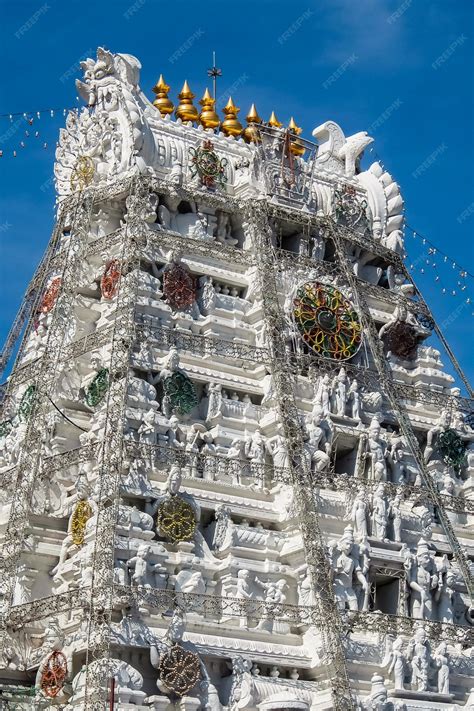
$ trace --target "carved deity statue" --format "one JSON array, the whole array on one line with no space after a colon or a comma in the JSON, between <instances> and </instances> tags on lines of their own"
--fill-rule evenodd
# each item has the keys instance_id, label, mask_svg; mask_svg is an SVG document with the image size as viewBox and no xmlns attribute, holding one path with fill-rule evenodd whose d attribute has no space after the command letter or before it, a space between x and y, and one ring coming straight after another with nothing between
<instances>
[{"instance_id":1,"label":"carved deity statue","mask_svg":"<svg viewBox=\"0 0 474 711\"><path fill-rule=\"evenodd\" d=\"M387 541L387 531L389 508L386 496L385 495L385 489L383 484L379 484L376 489L372 497L372 511L371 516L372 536L380 541Z\"/></svg>"},{"instance_id":2,"label":"carved deity statue","mask_svg":"<svg viewBox=\"0 0 474 711\"><path fill-rule=\"evenodd\" d=\"M428 680L431 657L431 647L424 629L419 627L415 632L408 644L407 651L407 655L412 671L412 685L416 687L418 691L427 691L428 687Z\"/></svg>"},{"instance_id":3,"label":"carved deity statue","mask_svg":"<svg viewBox=\"0 0 474 711\"><path fill-rule=\"evenodd\" d=\"M381 438L381 428L377 419L373 417L369 430L369 435L367 443L369 456L371 461L371 477L374 482L387 482L387 474L386 449L386 444Z\"/></svg>"},{"instance_id":4,"label":"carved deity statue","mask_svg":"<svg viewBox=\"0 0 474 711\"><path fill-rule=\"evenodd\" d=\"M410 597L411 601L410 608L410 613L413 619L425 619L429 620L433 619L433 608L434 592L438 586L438 576L432 554L429 549L428 544L421 538L418 544L415 558L410 558L409 564L407 564L407 577L408 585L411 591Z\"/></svg>"},{"instance_id":5,"label":"carved deity statue","mask_svg":"<svg viewBox=\"0 0 474 711\"><path fill-rule=\"evenodd\" d=\"M355 497L350 513L350 518L353 528L356 540L360 540L361 541L366 539L368 535L367 520L367 505L363 494L361 493Z\"/></svg>"},{"instance_id":6,"label":"carved deity statue","mask_svg":"<svg viewBox=\"0 0 474 711\"><path fill-rule=\"evenodd\" d=\"M333 378L332 389L334 401L334 413L340 417L345 417L346 406L348 398L348 380L345 368L341 367L338 374Z\"/></svg>"},{"instance_id":7,"label":"carved deity statue","mask_svg":"<svg viewBox=\"0 0 474 711\"><path fill-rule=\"evenodd\" d=\"M323 410L319 407L314 407L313 411L307 427L308 432L304 447L306 461L307 465L314 468L316 472L323 472L328 466L330 461L331 445L331 437L332 433L328 421L324 419Z\"/></svg>"},{"instance_id":8,"label":"carved deity statue","mask_svg":"<svg viewBox=\"0 0 474 711\"><path fill-rule=\"evenodd\" d=\"M352 611L357 611L360 607L354 585L356 581L360 584L364 593L364 598L361 611L368 611L368 602L369 586L367 578L367 571L361 565L359 548L354 539L352 526L345 528L344 533L339 542L330 544L329 551L333 573L333 583L339 609L344 610L346 606Z\"/></svg>"}]
</instances>

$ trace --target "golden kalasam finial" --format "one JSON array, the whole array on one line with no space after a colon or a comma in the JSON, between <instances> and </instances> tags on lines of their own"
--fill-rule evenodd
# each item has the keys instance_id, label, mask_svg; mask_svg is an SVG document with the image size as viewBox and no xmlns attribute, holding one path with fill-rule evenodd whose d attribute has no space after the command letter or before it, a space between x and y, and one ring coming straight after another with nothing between
<instances>
[{"instance_id":1,"label":"golden kalasam finial","mask_svg":"<svg viewBox=\"0 0 474 711\"><path fill-rule=\"evenodd\" d=\"M235 106L231 97L230 96L227 104L223 110L225 117L221 125L221 129L225 134L225 135L238 137L242 132L243 128L237 117L240 110L239 108Z\"/></svg>"},{"instance_id":2,"label":"golden kalasam finial","mask_svg":"<svg viewBox=\"0 0 474 711\"><path fill-rule=\"evenodd\" d=\"M164 80L163 75L161 74L158 81L152 90L156 94L156 98L152 104L159 110L162 115L167 115L172 113L174 109L174 106L171 100L169 99L168 94L170 87Z\"/></svg>"},{"instance_id":3,"label":"golden kalasam finial","mask_svg":"<svg viewBox=\"0 0 474 711\"><path fill-rule=\"evenodd\" d=\"M300 157L305 153L305 148L301 141L294 139L290 139L290 149L293 154ZM291 117L288 127L291 134L298 136L302 133L302 128L298 127L295 122L293 117Z\"/></svg>"},{"instance_id":4,"label":"golden kalasam finial","mask_svg":"<svg viewBox=\"0 0 474 711\"><path fill-rule=\"evenodd\" d=\"M272 111L271 115L268 121L268 125L272 127L276 127L279 128L283 125L282 124L277 118L274 111Z\"/></svg>"},{"instance_id":5,"label":"golden kalasam finial","mask_svg":"<svg viewBox=\"0 0 474 711\"><path fill-rule=\"evenodd\" d=\"M253 142L257 143L261 142L260 132L256 125L262 123L262 120L258 114L255 104L252 104L246 119L248 125L243 132L243 136L247 143Z\"/></svg>"},{"instance_id":6,"label":"golden kalasam finial","mask_svg":"<svg viewBox=\"0 0 474 711\"><path fill-rule=\"evenodd\" d=\"M199 117L197 108L193 105L192 101L195 96L188 85L187 81L185 81L181 91L178 96L180 102L175 112L176 117L181 119L184 122L197 122Z\"/></svg>"},{"instance_id":7,"label":"golden kalasam finial","mask_svg":"<svg viewBox=\"0 0 474 711\"><path fill-rule=\"evenodd\" d=\"M211 128L213 129L218 127L220 123L220 120L215 110L215 99L210 94L209 90L206 87L205 93L199 103L202 107L202 109L199 115L199 120L205 129Z\"/></svg>"}]
</instances>

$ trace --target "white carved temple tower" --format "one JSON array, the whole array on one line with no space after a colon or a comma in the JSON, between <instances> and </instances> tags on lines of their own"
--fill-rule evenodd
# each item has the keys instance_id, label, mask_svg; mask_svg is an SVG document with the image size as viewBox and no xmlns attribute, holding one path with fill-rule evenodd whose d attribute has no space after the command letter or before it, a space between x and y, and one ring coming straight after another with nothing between
<instances>
[{"instance_id":1,"label":"white carved temple tower","mask_svg":"<svg viewBox=\"0 0 474 711\"><path fill-rule=\"evenodd\" d=\"M79 90L89 107L69 115L56 151L57 221L49 246L29 288L6 345L3 366L22 335L15 362L4 387L0 440L0 536L2 545L0 595L0 709L262 711L472 709L474 504L473 394L454 360L459 383L442 368L440 348L452 355L404 265L403 201L397 184L378 162L363 171L359 160L372 139L364 132L348 137L330 120L314 129L315 143L303 139L295 123L263 122L253 105L243 129L231 98L220 119L208 91L196 107L186 82L175 109L161 77L152 104L138 87L140 63L133 57L98 49L96 60L87 60Z\"/></svg>"}]
</instances>

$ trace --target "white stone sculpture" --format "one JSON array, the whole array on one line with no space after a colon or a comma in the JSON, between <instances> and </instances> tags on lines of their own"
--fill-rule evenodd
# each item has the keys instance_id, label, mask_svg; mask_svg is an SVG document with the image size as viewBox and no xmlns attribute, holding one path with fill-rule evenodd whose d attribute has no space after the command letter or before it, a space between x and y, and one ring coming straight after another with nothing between
<instances>
[{"instance_id":1,"label":"white stone sculpture","mask_svg":"<svg viewBox=\"0 0 474 711\"><path fill-rule=\"evenodd\" d=\"M338 543L332 542L329 547L329 552L333 573L333 583L338 606L342 611L347 607L352 611L357 611L359 607L358 599L354 587L356 581L361 585L364 592L364 598L361 611L366 611L368 607L368 601L369 585L366 575L368 571L362 569L359 558L360 554L354 539L352 526L344 528L344 533Z\"/></svg>"},{"instance_id":2,"label":"white stone sculpture","mask_svg":"<svg viewBox=\"0 0 474 711\"><path fill-rule=\"evenodd\" d=\"M386 482L388 478L387 472L386 451L386 444L381 437L381 428L377 419L373 417L369 429L369 435L367 443L368 449L368 453L371 463L371 477L374 482Z\"/></svg>"},{"instance_id":3,"label":"white stone sculpture","mask_svg":"<svg viewBox=\"0 0 474 711\"><path fill-rule=\"evenodd\" d=\"M133 570L133 573L131 577L132 583L139 586L146 586L150 587L150 585L147 581L147 576L149 569L149 564L147 560L147 557L150 551L150 544L142 543L137 550L137 554L128 560L127 565L128 568Z\"/></svg>"},{"instance_id":4,"label":"white stone sculpture","mask_svg":"<svg viewBox=\"0 0 474 711\"><path fill-rule=\"evenodd\" d=\"M441 642L435 650L433 654L433 660L438 669L437 680L438 692L441 694L449 694L450 692L449 686L450 670L447 642Z\"/></svg>"},{"instance_id":5,"label":"white stone sculpture","mask_svg":"<svg viewBox=\"0 0 474 711\"><path fill-rule=\"evenodd\" d=\"M316 472L323 472L329 466L331 449L331 433L326 419L325 421L322 409L318 408L313 408L313 412L310 420L307 426L308 435L304 447L307 465L314 468Z\"/></svg>"},{"instance_id":6,"label":"white stone sculpture","mask_svg":"<svg viewBox=\"0 0 474 711\"><path fill-rule=\"evenodd\" d=\"M426 542L421 538L417 546L417 548L415 560L411 559L407 571L407 577L408 585L411 591L410 598L410 614L415 619L425 619L429 620L433 618L433 609L434 591L438 585L438 577L432 555Z\"/></svg>"},{"instance_id":7,"label":"white stone sculpture","mask_svg":"<svg viewBox=\"0 0 474 711\"><path fill-rule=\"evenodd\" d=\"M334 413L341 418L345 416L346 407L348 396L348 380L345 368L341 367L338 374L333 378L332 388L334 400Z\"/></svg>"},{"instance_id":8,"label":"white stone sculpture","mask_svg":"<svg viewBox=\"0 0 474 711\"><path fill-rule=\"evenodd\" d=\"M74 529L78 505L87 507L88 516L82 536L85 536L87 529L91 529L96 519L97 511L97 505L91 495L91 488L87 481L83 475L79 475L75 485L75 494L68 503L68 507L71 512L68 521L67 533L62 543L59 556L59 560L57 564L50 572L52 576L56 575L60 570L67 557L74 554L82 545L74 543L75 534Z\"/></svg>"},{"instance_id":9,"label":"white stone sculpture","mask_svg":"<svg viewBox=\"0 0 474 711\"><path fill-rule=\"evenodd\" d=\"M412 674L412 684L419 691L427 691L428 687L428 681L431 658L431 647L424 628L418 628L408 643L407 650L407 657L410 663Z\"/></svg>"},{"instance_id":10,"label":"white stone sculpture","mask_svg":"<svg viewBox=\"0 0 474 711\"><path fill-rule=\"evenodd\" d=\"M372 536L380 541L387 541L387 530L389 510L389 505L385 493L385 489L383 484L379 484L376 489L372 497L371 512L371 532Z\"/></svg>"},{"instance_id":11,"label":"white stone sculpture","mask_svg":"<svg viewBox=\"0 0 474 711\"><path fill-rule=\"evenodd\" d=\"M381 663L382 669L386 669L389 676L393 675L394 687L397 690L403 690L406 671L406 667L407 661L403 652L404 640L401 635L394 639L389 634L385 639L385 656Z\"/></svg>"},{"instance_id":12,"label":"white stone sculpture","mask_svg":"<svg viewBox=\"0 0 474 711\"><path fill-rule=\"evenodd\" d=\"M354 534L356 541L362 541L367 539L368 533L367 519L368 515L367 505L363 493L359 493L355 498L350 511L350 520L353 527Z\"/></svg>"},{"instance_id":13,"label":"white stone sculpture","mask_svg":"<svg viewBox=\"0 0 474 711\"><path fill-rule=\"evenodd\" d=\"M354 419L360 421L361 419L362 406L361 403L361 396L358 383L354 378L350 385L348 393L347 398L350 408L350 416Z\"/></svg>"}]
</instances>

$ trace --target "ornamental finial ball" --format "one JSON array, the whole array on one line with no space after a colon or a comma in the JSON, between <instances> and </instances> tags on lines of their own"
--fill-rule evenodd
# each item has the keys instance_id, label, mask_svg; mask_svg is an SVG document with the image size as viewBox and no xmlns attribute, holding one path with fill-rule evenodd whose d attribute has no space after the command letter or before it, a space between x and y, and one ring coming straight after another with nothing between
<instances>
[{"instance_id":1,"label":"ornamental finial ball","mask_svg":"<svg viewBox=\"0 0 474 711\"><path fill-rule=\"evenodd\" d=\"M199 117L197 108L193 105L192 101L195 96L188 85L187 81L185 81L181 91L178 96L180 102L175 112L176 117L181 119L184 122L197 122Z\"/></svg>"},{"instance_id":2,"label":"ornamental finial ball","mask_svg":"<svg viewBox=\"0 0 474 711\"><path fill-rule=\"evenodd\" d=\"M220 120L215 110L215 99L210 94L209 90L206 88L205 92L199 104L203 107L199 115L199 120L203 127L207 129L209 128L213 129L218 127L220 123Z\"/></svg>"},{"instance_id":3,"label":"ornamental finial ball","mask_svg":"<svg viewBox=\"0 0 474 711\"><path fill-rule=\"evenodd\" d=\"M174 109L174 106L172 102L168 97L168 93L170 89L170 86L166 84L162 74L160 74L159 80L153 88L152 91L156 94L156 98L152 104L159 110L162 115L167 115L172 113Z\"/></svg>"},{"instance_id":4,"label":"ornamental finial ball","mask_svg":"<svg viewBox=\"0 0 474 711\"><path fill-rule=\"evenodd\" d=\"M230 96L227 104L223 110L225 117L222 123L221 128L225 135L237 137L241 135L243 128L237 117L240 109L234 105L232 98Z\"/></svg>"}]
</instances>

